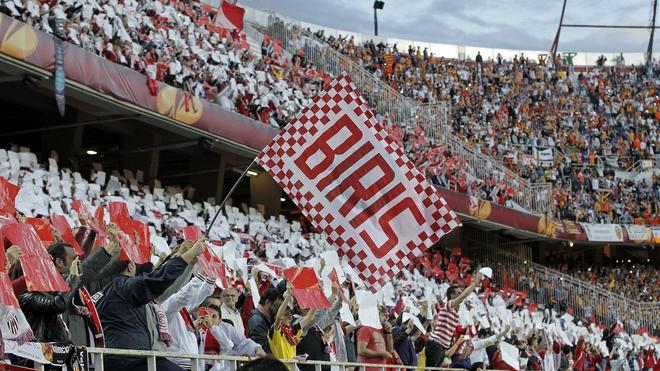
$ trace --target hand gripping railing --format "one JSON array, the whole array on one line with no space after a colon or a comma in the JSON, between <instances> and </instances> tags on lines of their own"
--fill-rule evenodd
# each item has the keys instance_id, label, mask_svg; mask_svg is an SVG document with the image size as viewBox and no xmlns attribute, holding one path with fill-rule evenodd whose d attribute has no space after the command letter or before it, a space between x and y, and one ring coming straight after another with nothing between
<instances>
[{"instance_id":1,"label":"hand gripping railing","mask_svg":"<svg viewBox=\"0 0 660 371\"><path fill-rule=\"evenodd\" d=\"M95 348L89 347L86 352L94 358L95 371L117 371L104 369L103 362L105 356L113 356L136 357L147 358L147 371L157 371L156 364L156 358L162 358L184 360L190 361L190 369L193 371L202 371L205 369L200 366L201 361L224 361L226 366L225 369L230 370L236 370L239 365L251 361L250 357L225 356L194 354L188 354L165 352L138 350L112 349L108 348ZM317 361L279 360L288 365L313 365L316 371L320 371L325 367L336 367L342 370L353 369L357 370L376 369L383 371L390 369L403 370L416 370L419 366L388 365L361 363ZM429 367L425 367L425 370L451 371L460 369ZM36 365L37 370L45 370L44 365Z\"/></svg>"},{"instance_id":2,"label":"hand gripping railing","mask_svg":"<svg viewBox=\"0 0 660 371\"><path fill-rule=\"evenodd\" d=\"M399 124L409 127L420 126L435 145L447 145L451 151L458 153L469 162L476 178L486 182L495 174L500 182L516 191L515 202L530 211L539 214L549 212L549 204L550 184L534 185L491 157L480 153L451 133L451 129L448 125L449 109L447 103L419 104L407 98L357 63L317 38L294 21L285 20L272 12L268 18L268 25L264 31L272 38L280 40L284 49L294 54L302 50L306 59L320 69L335 76L345 72L350 76L362 95L374 111Z\"/></svg>"},{"instance_id":3,"label":"hand gripping railing","mask_svg":"<svg viewBox=\"0 0 660 371\"><path fill-rule=\"evenodd\" d=\"M563 303L572 308L575 318L590 320L593 315L599 323L612 324L619 320L623 322L625 329L632 334L637 328L646 327L652 334L660 329L660 303L656 302L641 303L600 287L514 255L496 248L489 248L484 260L498 272L495 278L501 287L512 286L519 290L528 291L530 299L548 306L558 303ZM523 275L528 280L520 280Z\"/></svg>"}]
</instances>

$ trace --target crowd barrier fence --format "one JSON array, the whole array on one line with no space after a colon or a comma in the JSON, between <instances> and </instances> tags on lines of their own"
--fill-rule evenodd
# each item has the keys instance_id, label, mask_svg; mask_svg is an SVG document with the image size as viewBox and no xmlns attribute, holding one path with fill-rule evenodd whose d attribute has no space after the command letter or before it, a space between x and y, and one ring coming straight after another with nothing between
<instances>
[{"instance_id":1,"label":"crowd barrier fence","mask_svg":"<svg viewBox=\"0 0 660 371\"><path fill-rule=\"evenodd\" d=\"M117 371L104 368L103 361L105 356L111 356L141 357L147 359L147 367L148 371L157 371L156 364L156 358L181 359L185 359L190 360L191 367L191 371L204 371L198 365L198 361L220 361L229 362L228 369L234 370L242 364L254 359L249 357L239 356L226 356L199 354L189 354L166 352L139 350L133 350L89 347L86 349L88 354L92 357L95 371ZM305 361L291 360L279 360L288 365L303 365L314 366L315 371L321 371L323 367L329 367L343 371L348 370L363 371L367 368L377 369L383 371L390 369L401 370L415 370L420 369L416 366L392 365L387 365L363 363L356 363L332 361L317 361L309 360ZM423 370L436 371L451 371L460 369L429 367L424 367ZM34 366L37 370L42 371L46 369L46 365L38 364Z\"/></svg>"}]
</instances>

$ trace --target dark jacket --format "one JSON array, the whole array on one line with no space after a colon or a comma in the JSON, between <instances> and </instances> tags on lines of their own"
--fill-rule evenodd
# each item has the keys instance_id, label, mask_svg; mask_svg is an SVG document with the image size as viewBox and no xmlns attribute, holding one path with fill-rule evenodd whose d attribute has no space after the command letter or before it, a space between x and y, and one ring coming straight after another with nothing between
<instances>
[{"instance_id":1,"label":"dark jacket","mask_svg":"<svg viewBox=\"0 0 660 371\"><path fill-rule=\"evenodd\" d=\"M248 323L247 336L261 346L263 350L267 353L271 354L269 345L268 334L272 324L270 320L256 307L251 313Z\"/></svg>"},{"instance_id":2,"label":"dark jacket","mask_svg":"<svg viewBox=\"0 0 660 371\"><path fill-rule=\"evenodd\" d=\"M146 314L146 305L159 296L182 274L188 265L181 257L175 257L157 269L152 272L133 277L118 275L103 290L103 295L97 300L96 304L103 327L106 347L111 348L146 350L150 350L152 342L147 323Z\"/></svg>"},{"instance_id":3,"label":"dark jacket","mask_svg":"<svg viewBox=\"0 0 660 371\"><path fill-rule=\"evenodd\" d=\"M321 331L318 327L310 328L298 344L296 348L296 355L308 355L307 360L330 361L330 355L327 350L327 346L324 342ZM301 365L299 367L301 371L315 371L315 365ZM329 371L331 367L327 366L320 368L324 371Z\"/></svg>"},{"instance_id":4,"label":"dark jacket","mask_svg":"<svg viewBox=\"0 0 660 371\"><path fill-rule=\"evenodd\" d=\"M56 293L26 292L19 297L19 304L29 324L33 331L36 341L41 342L69 342L69 336L66 327L60 316L66 311L78 289L80 278L70 276L66 279L71 291Z\"/></svg>"},{"instance_id":5,"label":"dark jacket","mask_svg":"<svg viewBox=\"0 0 660 371\"><path fill-rule=\"evenodd\" d=\"M414 344L410 336L406 332L406 326L397 326L393 329L394 343L394 349L397 353L403 364L409 366L416 366L418 361L417 354L415 349Z\"/></svg>"},{"instance_id":6,"label":"dark jacket","mask_svg":"<svg viewBox=\"0 0 660 371\"><path fill-rule=\"evenodd\" d=\"M113 258L104 248L96 248L82 263L82 273L80 285L86 287L90 295L93 295L101 290L103 286L110 282L112 277L120 273L122 266L117 255ZM79 295L75 295L71 304L62 316L69 329L71 336L71 342L76 345L89 346L88 335L88 328L90 325L90 320L87 316L81 315L80 307L86 310L85 304L80 300Z\"/></svg>"}]
</instances>

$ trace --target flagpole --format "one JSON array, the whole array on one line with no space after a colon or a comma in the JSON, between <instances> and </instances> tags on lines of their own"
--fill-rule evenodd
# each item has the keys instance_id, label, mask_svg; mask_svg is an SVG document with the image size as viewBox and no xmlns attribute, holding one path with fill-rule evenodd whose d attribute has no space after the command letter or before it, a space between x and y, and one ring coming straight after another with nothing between
<instances>
[{"instance_id":1,"label":"flagpole","mask_svg":"<svg viewBox=\"0 0 660 371\"><path fill-rule=\"evenodd\" d=\"M208 226L204 235L205 239L208 237L211 229L220 213L221 213L223 208L225 204L236 189L242 180L246 175L251 168L255 163L257 158L255 157L252 161L247 167L238 179L233 185L229 192L224 198L219 206L219 207L213 218Z\"/></svg>"}]
</instances>

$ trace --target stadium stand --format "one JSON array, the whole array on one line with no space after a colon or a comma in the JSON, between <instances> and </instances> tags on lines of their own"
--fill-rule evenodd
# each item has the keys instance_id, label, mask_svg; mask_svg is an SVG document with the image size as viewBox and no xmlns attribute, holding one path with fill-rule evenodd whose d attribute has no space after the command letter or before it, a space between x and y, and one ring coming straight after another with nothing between
<instances>
[{"instance_id":1,"label":"stadium stand","mask_svg":"<svg viewBox=\"0 0 660 371\"><path fill-rule=\"evenodd\" d=\"M14 145L0 150L0 213L4 245L0 252L0 282L3 286L0 328L0 367L66 363L70 369L88 364L87 353L96 355L94 369L233 370L250 357L275 356L291 368L332 370L366 364L367 371L384 367L484 369L605 370L656 369L660 357L657 265L640 262L587 264L549 254L541 265L498 246L483 250L465 236L442 242L410 263L398 276L373 295L355 270L304 220L294 221L237 204L220 209L213 200L194 199L190 187L167 185L126 169L110 171L95 163L87 178L54 155L49 158ZM624 180L613 169L637 169L644 160L656 163L658 104L653 80L639 69L566 72L573 66L541 66L525 59L478 62L441 59L414 49L403 53L373 44L357 45L348 38L327 38L298 29L289 30L277 20L267 30L248 25L243 33L226 31L204 23L217 11L205 5L176 1L66 1L44 4L6 0L0 4L2 12L52 35L58 21L64 21L67 42L145 75L145 85L157 96L161 82L183 90L185 110L197 97L278 129L312 100L341 69L365 74L359 86L391 138L443 194L465 201L461 216L485 225L493 210L534 214L531 244L543 239L545 252L558 246L557 236L584 235L584 242L591 241L589 226L616 224L622 239L608 242L635 245L638 228L620 225L640 224L648 245L655 239L651 225L659 224L660 179L654 174L648 180ZM542 167L538 160L549 148L554 158ZM508 235L504 243L525 244ZM262 358L264 364L282 366L270 358ZM338 53L350 59L341 68ZM477 230L466 225L464 236ZM208 241L200 240L209 225ZM510 227L508 233L529 233ZM306 287L297 287L305 273Z\"/></svg>"}]
</instances>

